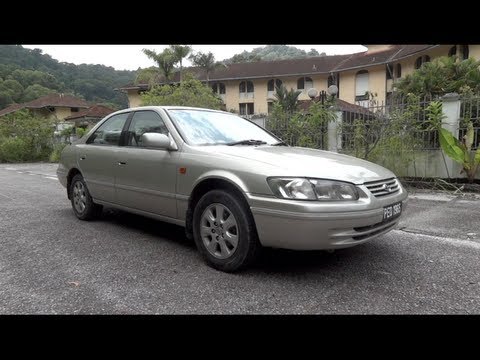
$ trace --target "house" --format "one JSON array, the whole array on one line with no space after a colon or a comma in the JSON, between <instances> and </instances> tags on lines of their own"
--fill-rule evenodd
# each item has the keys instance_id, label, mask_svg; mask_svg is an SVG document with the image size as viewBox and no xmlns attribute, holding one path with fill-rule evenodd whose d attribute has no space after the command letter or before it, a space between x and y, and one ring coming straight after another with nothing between
<instances>
[{"instance_id":1,"label":"house","mask_svg":"<svg viewBox=\"0 0 480 360\"><path fill-rule=\"evenodd\" d=\"M437 57L448 55L457 55L460 59L473 58L480 59L480 45L366 45L368 51L345 55L337 55L273 61L264 61L233 64L210 73L209 85L223 99L226 110L234 110L242 115L263 114L269 113L274 100L275 86L282 84L288 87L302 91L298 100L309 100L307 93L311 87L321 91L334 84L339 87L338 98L352 104L357 103L364 106L370 94L376 94L376 101L385 102L392 93L393 82L411 73L423 64ZM128 94L130 108L141 105L140 94L149 89L149 84L130 84L118 89ZM206 76L202 69L188 68L184 71L191 71L200 81L206 81ZM173 83L180 81L178 71L173 78Z\"/></svg>"},{"instance_id":2,"label":"house","mask_svg":"<svg viewBox=\"0 0 480 360\"><path fill-rule=\"evenodd\" d=\"M84 109L65 118L64 121L67 122L71 122L74 127L87 127L91 126L95 124L100 120L111 113L117 111L113 109L103 105L95 105L85 109Z\"/></svg>"},{"instance_id":3,"label":"house","mask_svg":"<svg viewBox=\"0 0 480 360\"><path fill-rule=\"evenodd\" d=\"M89 104L84 100L71 95L54 93L36 99L26 103L18 104L13 104L2 110L0 110L0 117L23 109L28 109L37 115L50 118L52 117L61 122L66 118L80 111L89 107Z\"/></svg>"}]
</instances>

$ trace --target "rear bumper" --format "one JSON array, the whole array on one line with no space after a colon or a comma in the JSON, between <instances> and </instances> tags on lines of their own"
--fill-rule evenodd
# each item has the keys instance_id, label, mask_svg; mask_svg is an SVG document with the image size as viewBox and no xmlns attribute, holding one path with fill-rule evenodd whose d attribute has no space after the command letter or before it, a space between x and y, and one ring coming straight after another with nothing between
<instances>
[{"instance_id":1,"label":"rear bumper","mask_svg":"<svg viewBox=\"0 0 480 360\"><path fill-rule=\"evenodd\" d=\"M312 211L312 205L306 205L305 211L278 209L278 199L268 198L258 199L252 199L255 204L263 203L263 206L250 206L255 221L260 242L263 246L299 250L337 249L355 246L369 241L390 231L397 226L401 216L387 222L383 222L383 206L402 201L402 214L405 209L408 200L406 192L401 193L386 200L356 211L330 211L321 209L321 205L317 207L316 211ZM273 202L272 206L268 206L268 202ZM354 206L345 205L353 209Z\"/></svg>"}]
</instances>

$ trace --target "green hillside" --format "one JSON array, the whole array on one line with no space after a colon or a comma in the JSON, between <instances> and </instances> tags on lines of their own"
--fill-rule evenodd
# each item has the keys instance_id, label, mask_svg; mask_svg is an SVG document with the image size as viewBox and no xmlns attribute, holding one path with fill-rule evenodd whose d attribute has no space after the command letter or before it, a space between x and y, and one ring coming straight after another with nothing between
<instances>
[{"instance_id":1,"label":"green hillside","mask_svg":"<svg viewBox=\"0 0 480 360\"><path fill-rule=\"evenodd\" d=\"M81 97L90 102L108 104L117 108L127 108L127 99L125 95L113 90L119 86L133 82L137 71L121 71L102 65L75 64L57 61L47 54L42 54L41 49L26 49L19 45L0 45L0 110L11 104L29 101L52 92L62 92Z\"/></svg>"},{"instance_id":2,"label":"green hillside","mask_svg":"<svg viewBox=\"0 0 480 360\"><path fill-rule=\"evenodd\" d=\"M234 55L233 57L225 60L225 63L237 63L259 61L269 61L289 59L298 58L302 58L314 56L326 56L326 54L324 53L319 54L317 50L313 49L307 52L304 50L299 49L293 46L283 45L267 45L267 46L255 48L251 51L243 51L242 53Z\"/></svg>"}]
</instances>

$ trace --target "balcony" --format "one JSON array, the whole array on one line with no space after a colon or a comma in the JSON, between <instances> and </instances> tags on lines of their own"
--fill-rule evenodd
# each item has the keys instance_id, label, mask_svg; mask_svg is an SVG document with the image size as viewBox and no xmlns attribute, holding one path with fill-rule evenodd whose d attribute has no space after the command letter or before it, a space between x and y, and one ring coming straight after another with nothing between
<instances>
[{"instance_id":1,"label":"balcony","mask_svg":"<svg viewBox=\"0 0 480 360\"><path fill-rule=\"evenodd\" d=\"M254 99L254 92L240 92L239 94L239 98L242 100L250 99Z\"/></svg>"}]
</instances>

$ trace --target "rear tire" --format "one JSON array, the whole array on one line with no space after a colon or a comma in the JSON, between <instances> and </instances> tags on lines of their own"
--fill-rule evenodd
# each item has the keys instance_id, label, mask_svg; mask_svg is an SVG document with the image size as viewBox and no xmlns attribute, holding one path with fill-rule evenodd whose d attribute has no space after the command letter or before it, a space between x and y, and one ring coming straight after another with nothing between
<instances>
[{"instance_id":1,"label":"rear tire","mask_svg":"<svg viewBox=\"0 0 480 360\"><path fill-rule=\"evenodd\" d=\"M193 234L197 248L210 267L226 272L234 272L246 267L254 261L260 252L261 248L253 218L249 210L241 200L227 191L221 190L212 190L204 195L198 202L193 212Z\"/></svg>"},{"instance_id":2,"label":"rear tire","mask_svg":"<svg viewBox=\"0 0 480 360\"><path fill-rule=\"evenodd\" d=\"M70 189L70 197L73 210L78 219L83 220L90 220L95 218L99 216L102 212L103 206L94 203L82 175L78 174L73 177L71 182Z\"/></svg>"}]
</instances>

